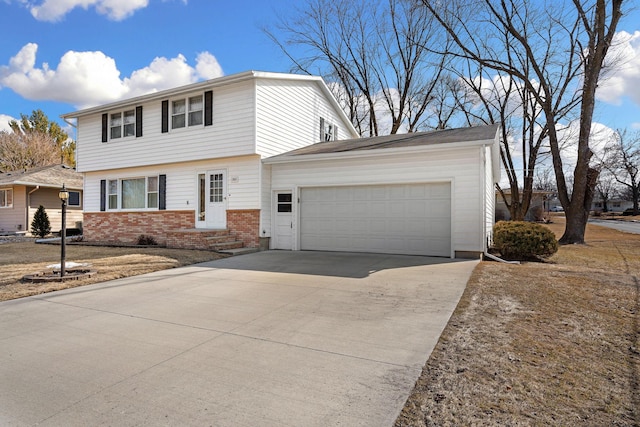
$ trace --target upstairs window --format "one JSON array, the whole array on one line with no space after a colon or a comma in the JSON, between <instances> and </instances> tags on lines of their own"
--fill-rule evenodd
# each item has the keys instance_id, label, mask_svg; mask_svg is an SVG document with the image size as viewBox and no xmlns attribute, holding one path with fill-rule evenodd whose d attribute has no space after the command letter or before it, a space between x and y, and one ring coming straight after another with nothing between
<instances>
[{"instance_id":1,"label":"upstairs window","mask_svg":"<svg viewBox=\"0 0 640 427\"><path fill-rule=\"evenodd\" d=\"M203 124L203 101L202 96L196 96L185 99L172 101L172 129L182 128L188 126L197 126Z\"/></svg>"},{"instance_id":2,"label":"upstairs window","mask_svg":"<svg viewBox=\"0 0 640 427\"><path fill-rule=\"evenodd\" d=\"M161 133L167 133L172 129L201 126L211 126L213 123L213 91L205 91L203 94L176 100L163 100L161 104Z\"/></svg>"},{"instance_id":3,"label":"upstairs window","mask_svg":"<svg viewBox=\"0 0 640 427\"><path fill-rule=\"evenodd\" d=\"M189 126L202 125L203 121L203 105L202 96L198 96L189 98Z\"/></svg>"},{"instance_id":4,"label":"upstairs window","mask_svg":"<svg viewBox=\"0 0 640 427\"><path fill-rule=\"evenodd\" d=\"M337 136L338 130L337 126L334 124L329 122L323 118L320 118L320 141L323 142L333 141L337 140Z\"/></svg>"},{"instance_id":5,"label":"upstairs window","mask_svg":"<svg viewBox=\"0 0 640 427\"><path fill-rule=\"evenodd\" d=\"M184 99L180 100L172 101L172 127L173 129L185 127L185 120L186 104Z\"/></svg>"},{"instance_id":6,"label":"upstairs window","mask_svg":"<svg viewBox=\"0 0 640 427\"><path fill-rule=\"evenodd\" d=\"M115 139L125 137L135 136L136 132L135 131L136 127L135 110L130 110L122 112L114 113L111 114L110 131L110 138Z\"/></svg>"},{"instance_id":7,"label":"upstairs window","mask_svg":"<svg viewBox=\"0 0 640 427\"><path fill-rule=\"evenodd\" d=\"M11 208L13 204L13 190L11 189L0 189L0 208Z\"/></svg>"},{"instance_id":8,"label":"upstairs window","mask_svg":"<svg viewBox=\"0 0 640 427\"><path fill-rule=\"evenodd\" d=\"M117 112L103 114L102 119L102 142L106 142L122 138L131 137L142 137L142 106L139 106L134 109Z\"/></svg>"}]
</instances>

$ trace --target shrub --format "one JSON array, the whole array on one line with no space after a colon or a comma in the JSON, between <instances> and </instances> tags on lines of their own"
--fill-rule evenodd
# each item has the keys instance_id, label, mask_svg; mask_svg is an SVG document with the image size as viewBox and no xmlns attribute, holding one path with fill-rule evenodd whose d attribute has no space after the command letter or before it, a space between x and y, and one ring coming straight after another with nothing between
<instances>
[{"instance_id":1,"label":"shrub","mask_svg":"<svg viewBox=\"0 0 640 427\"><path fill-rule=\"evenodd\" d=\"M51 227L49 219L47 214L43 205L40 205L34 215L31 225L31 233L41 238L47 236L51 231Z\"/></svg>"},{"instance_id":2,"label":"shrub","mask_svg":"<svg viewBox=\"0 0 640 427\"><path fill-rule=\"evenodd\" d=\"M153 245L157 245L157 242L153 236L147 235L141 234L143 235L138 236L136 240L136 245L147 246Z\"/></svg>"},{"instance_id":3,"label":"shrub","mask_svg":"<svg viewBox=\"0 0 640 427\"><path fill-rule=\"evenodd\" d=\"M509 259L521 260L525 260L537 257L547 257L557 252L558 244L554 234L550 229L539 224L521 221L499 221L494 227L493 239L495 248L499 251L502 256Z\"/></svg>"}]
</instances>

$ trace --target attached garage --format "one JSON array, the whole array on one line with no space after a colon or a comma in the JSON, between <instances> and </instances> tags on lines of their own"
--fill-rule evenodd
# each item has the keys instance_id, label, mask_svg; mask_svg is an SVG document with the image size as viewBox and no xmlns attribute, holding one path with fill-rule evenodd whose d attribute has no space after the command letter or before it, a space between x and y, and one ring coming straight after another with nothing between
<instances>
[{"instance_id":1,"label":"attached garage","mask_svg":"<svg viewBox=\"0 0 640 427\"><path fill-rule=\"evenodd\" d=\"M480 256L490 243L494 216L494 184L499 180L498 145L498 126L480 127L319 143L278 156L263 160L271 184L271 215L263 222L271 224L271 249L363 252L452 257Z\"/></svg>"},{"instance_id":2,"label":"attached garage","mask_svg":"<svg viewBox=\"0 0 640 427\"><path fill-rule=\"evenodd\" d=\"M300 250L317 250L449 256L451 252L451 195L449 183L423 184L367 185L353 186L300 188Z\"/></svg>"}]
</instances>

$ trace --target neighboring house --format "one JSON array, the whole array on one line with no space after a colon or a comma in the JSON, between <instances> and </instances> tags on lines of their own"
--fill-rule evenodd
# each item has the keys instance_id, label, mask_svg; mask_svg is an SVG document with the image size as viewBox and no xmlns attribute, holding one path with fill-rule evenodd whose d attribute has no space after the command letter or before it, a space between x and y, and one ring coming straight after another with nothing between
<instances>
[{"instance_id":1,"label":"neighboring house","mask_svg":"<svg viewBox=\"0 0 640 427\"><path fill-rule=\"evenodd\" d=\"M77 173L74 169L64 165L53 165L26 170L0 173L0 234L25 233L29 231L34 214L40 205L44 206L50 221L52 232L58 232L61 227L61 201L58 196L63 183L69 191L70 197L68 203L66 225L71 228L75 227L80 228L83 219L82 206L82 197L83 179L81 174Z\"/></svg>"},{"instance_id":2,"label":"neighboring house","mask_svg":"<svg viewBox=\"0 0 640 427\"><path fill-rule=\"evenodd\" d=\"M533 192L529 208L525 216L525 221L539 221L544 219L547 213L551 210L550 201L550 196L554 193L552 192L539 190L533 190ZM496 190L496 220L510 220L511 216L508 208L500 193ZM511 193L510 189L503 190L508 203L511 203Z\"/></svg>"},{"instance_id":3,"label":"neighboring house","mask_svg":"<svg viewBox=\"0 0 640 427\"><path fill-rule=\"evenodd\" d=\"M613 212L620 213L626 210L626 209L633 208L633 201L624 200L617 198L606 201L607 212ZM591 210L598 212L603 212L604 210L605 204L602 199L597 199L597 198L593 200Z\"/></svg>"},{"instance_id":4,"label":"neighboring house","mask_svg":"<svg viewBox=\"0 0 640 427\"><path fill-rule=\"evenodd\" d=\"M219 233L209 230L228 230L247 246L297 250L314 249L452 256L483 253L490 239L494 216L493 186L499 177L497 126L361 139L320 77L250 71L63 115L64 120L77 119L77 169L85 175L84 235L86 240L132 243L141 233L153 236L159 243L174 247L218 248Z\"/></svg>"}]
</instances>

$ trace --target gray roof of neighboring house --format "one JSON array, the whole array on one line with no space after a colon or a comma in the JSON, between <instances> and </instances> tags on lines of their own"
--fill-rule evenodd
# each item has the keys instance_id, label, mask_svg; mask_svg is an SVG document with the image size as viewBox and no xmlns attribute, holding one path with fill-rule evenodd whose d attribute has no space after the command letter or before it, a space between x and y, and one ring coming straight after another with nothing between
<instances>
[{"instance_id":1,"label":"gray roof of neighboring house","mask_svg":"<svg viewBox=\"0 0 640 427\"><path fill-rule=\"evenodd\" d=\"M424 132L420 132L363 138L331 141L332 142L322 142L295 150L270 158L273 159L305 155L334 153L380 149L431 145L449 143L493 140L496 136L499 126L498 124L491 125Z\"/></svg>"},{"instance_id":2,"label":"gray roof of neighboring house","mask_svg":"<svg viewBox=\"0 0 640 427\"><path fill-rule=\"evenodd\" d=\"M31 169L0 173L0 185L21 185L59 188L64 184L68 189L79 190L83 189L83 179L82 175L69 166L63 165L51 165Z\"/></svg>"}]
</instances>

